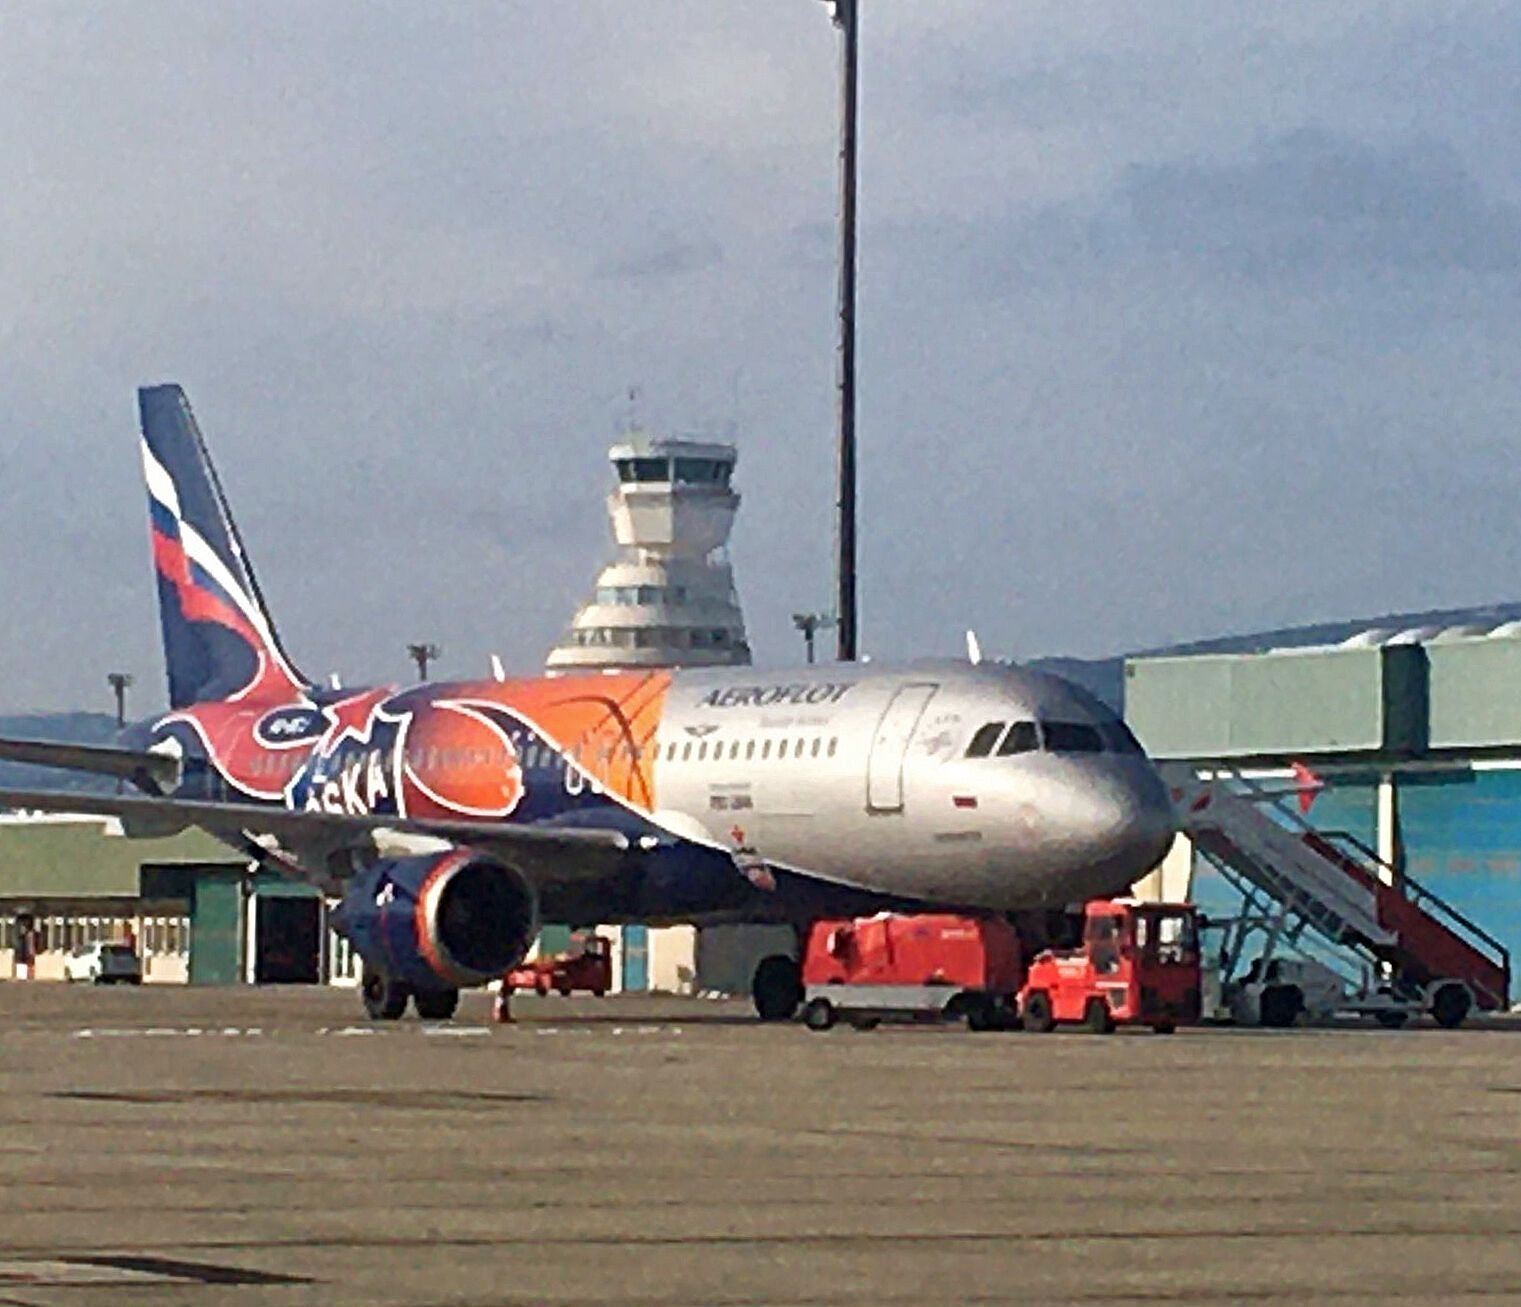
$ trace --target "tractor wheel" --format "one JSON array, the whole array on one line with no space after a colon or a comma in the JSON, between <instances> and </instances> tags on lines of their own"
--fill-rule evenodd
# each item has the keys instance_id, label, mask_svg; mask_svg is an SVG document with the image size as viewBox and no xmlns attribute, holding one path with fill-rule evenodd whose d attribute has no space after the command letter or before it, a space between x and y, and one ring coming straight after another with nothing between
<instances>
[{"instance_id":1,"label":"tractor wheel","mask_svg":"<svg viewBox=\"0 0 1521 1307\"><path fill-rule=\"evenodd\" d=\"M1461 984L1450 982L1440 986L1433 996L1431 1004L1432 1016L1443 1029L1454 1029L1461 1025L1472 1009L1472 1000L1468 990Z\"/></svg>"},{"instance_id":2,"label":"tractor wheel","mask_svg":"<svg viewBox=\"0 0 1521 1307\"><path fill-rule=\"evenodd\" d=\"M1048 1033L1054 1030L1056 1023L1053 1016L1049 996L1043 991L1037 991L1030 994L1024 1005L1023 1024L1025 1030L1037 1033Z\"/></svg>"},{"instance_id":3,"label":"tractor wheel","mask_svg":"<svg viewBox=\"0 0 1521 1307\"><path fill-rule=\"evenodd\" d=\"M1114 1032L1115 1026L1112 1014L1106 1001L1099 997L1089 998L1085 1006L1083 1024L1088 1033L1107 1034Z\"/></svg>"},{"instance_id":4,"label":"tractor wheel","mask_svg":"<svg viewBox=\"0 0 1521 1307\"><path fill-rule=\"evenodd\" d=\"M1269 1028L1287 1028L1293 1026L1304 1008L1303 997L1297 986L1287 985L1283 986L1269 986L1261 995L1259 1007L1259 1025Z\"/></svg>"},{"instance_id":5,"label":"tractor wheel","mask_svg":"<svg viewBox=\"0 0 1521 1307\"><path fill-rule=\"evenodd\" d=\"M963 1009L968 1029L974 1032L984 1032L996 1030L999 1025L999 1015L996 1003L993 999L985 995L969 995L964 1003Z\"/></svg>"},{"instance_id":6,"label":"tractor wheel","mask_svg":"<svg viewBox=\"0 0 1521 1307\"><path fill-rule=\"evenodd\" d=\"M366 1013L373 1020L395 1021L404 1014L410 994L410 988L379 971L365 968L361 984L361 993Z\"/></svg>"},{"instance_id":7,"label":"tractor wheel","mask_svg":"<svg viewBox=\"0 0 1521 1307\"><path fill-rule=\"evenodd\" d=\"M800 963L786 955L775 954L762 959L755 971L752 983L752 997L756 1011L762 1021L772 1022L790 1020L795 1015L803 997Z\"/></svg>"},{"instance_id":8,"label":"tractor wheel","mask_svg":"<svg viewBox=\"0 0 1521 1307\"><path fill-rule=\"evenodd\" d=\"M453 1017L459 1005L459 991L455 989L418 991L413 993L413 1002L419 1017L426 1020L446 1020Z\"/></svg>"},{"instance_id":9,"label":"tractor wheel","mask_svg":"<svg viewBox=\"0 0 1521 1307\"><path fill-rule=\"evenodd\" d=\"M832 1004L827 999L817 998L808 1003L804 1009L803 1019L809 1029L815 1031L826 1031L836 1023L835 1011Z\"/></svg>"}]
</instances>

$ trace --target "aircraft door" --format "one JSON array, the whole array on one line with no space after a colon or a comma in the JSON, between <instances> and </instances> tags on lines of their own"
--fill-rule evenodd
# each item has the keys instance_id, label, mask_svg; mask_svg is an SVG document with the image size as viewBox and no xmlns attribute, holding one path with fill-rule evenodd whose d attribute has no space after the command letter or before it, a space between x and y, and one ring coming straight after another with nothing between
<instances>
[{"instance_id":1,"label":"aircraft door","mask_svg":"<svg viewBox=\"0 0 1521 1307\"><path fill-rule=\"evenodd\" d=\"M900 812L904 803L903 773L910 741L926 707L939 687L933 683L912 683L901 686L894 694L877 724L868 760L867 809L874 812Z\"/></svg>"}]
</instances>

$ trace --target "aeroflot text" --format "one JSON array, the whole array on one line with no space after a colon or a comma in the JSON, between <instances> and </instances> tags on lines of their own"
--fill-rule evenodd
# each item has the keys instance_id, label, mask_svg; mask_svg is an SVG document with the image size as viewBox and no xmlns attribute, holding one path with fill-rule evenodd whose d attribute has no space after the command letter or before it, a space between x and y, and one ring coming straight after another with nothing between
<instances>
[{"instance_id":1,"label":"aeroflot text","mask_svg":"<svg viewBox=\"0 0 1521 1307\"><path fill-rule=\"evenodd\" d=\"M763 707L783 705L814 705L838 702L851 687L853 683L822 683L800 684L796 683L788 685L736 687L712 691L700 701L703 706L718 708L743 707Z\"/></svg>"}]
</instances>

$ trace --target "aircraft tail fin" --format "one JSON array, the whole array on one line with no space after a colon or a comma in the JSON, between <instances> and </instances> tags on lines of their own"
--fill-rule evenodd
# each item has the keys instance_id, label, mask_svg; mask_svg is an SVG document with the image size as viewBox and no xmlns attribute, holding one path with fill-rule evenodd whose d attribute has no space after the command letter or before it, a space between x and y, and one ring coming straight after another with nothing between
<instances>
[{"instance_id":1,"label":"aircraft tail fin","mask_svg":"<svg viewBox=\"0 0 1521 1307\"><path fill-rule=\"evenodd\" d=\"M204 701L294 695L309 685L284 653L243 546L206 445L181 386L168 384L139 389L143 464L149 499L150 527L171 706L177 708Z\"/></svg>"}]
</instances>

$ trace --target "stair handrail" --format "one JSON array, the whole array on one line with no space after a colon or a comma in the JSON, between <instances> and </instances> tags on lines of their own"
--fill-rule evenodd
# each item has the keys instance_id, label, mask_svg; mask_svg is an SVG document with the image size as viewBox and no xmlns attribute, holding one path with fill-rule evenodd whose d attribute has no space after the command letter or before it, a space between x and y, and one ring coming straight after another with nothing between
<instances>
[{"instance_id":1,"label":"stair handrail","mask_svg":"<svg viewBox=\"0 0 1521 1307\"><path fill-rule=\"evenodd\" d=\"M1243 787L1248 793L1235 792L1235 796L1256 803L1269 803L1302 831L1326 839L1333 836L1343 838L1376 868L1387 872L1390 879L1375 877L1379 882L1398 892L1406 899L1424 911L1430 905L1439 911L1427 913L1443 925L1439 913L1443 914L1489 948L1494 956L1490 960L1504 970L1508 981L1511 971L1510 951L1503 943L1420 882L1384 859L1357 836L1345 831L1318 828L1303 815L1278 801L1299 794L1299 789L1273 792L1223 760L1204 764L1193 764L1195 772L1208 771L1210 781L1228 780Z\"/></svg>"},{"instance_id":2,"label":"stair handrail","mask_svg":"<svg viewBox=\"0 0 1521 1307\"><path fill-rule=\"evenodd\" d=\"M1316 829L1316 833L1329 841L1344 841L1377 867L1389 873L1392 880L1387 883L1405 898L1418 906L1432 905L1442 914L1450 918L1496 953L1501 964L1509 969L1509 950L1502 942L1418 880L1385 860L1351 832L1333 829Z\"/></svg>"}]
</instances>

